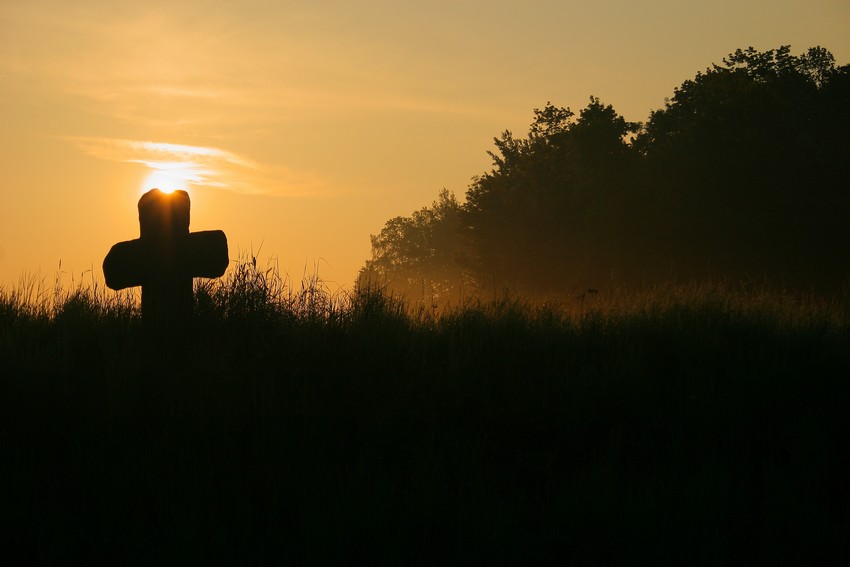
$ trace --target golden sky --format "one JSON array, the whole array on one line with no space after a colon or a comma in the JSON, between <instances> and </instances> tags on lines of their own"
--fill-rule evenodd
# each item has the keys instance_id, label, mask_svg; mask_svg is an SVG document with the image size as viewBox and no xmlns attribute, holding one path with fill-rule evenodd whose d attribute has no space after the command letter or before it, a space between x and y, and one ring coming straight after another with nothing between
<instances>
[{"instance_id":1,"label":"golden sky","mask_svg":"<svg viewBox=\"0 0 850 567\"><path fill-rule=\"evenodd\" d=\"M846 0L622 1L466 0L415 2L371 0L252 1L134 1L0 0L0 286L14 285L22 275L37 275L52 282L61 264L65 279L102 278L101 264L112 243L138 237L136 201L149 184L183 183L192 197L192 230L223 229L228 235L231 259L253 251L261 263L274 261L296 281L315 268L332 289L350 286L370 251L369 240L391 218L430 204L443 186L462 197L472 177L489 169L492 139L506 129L524 136L534 108L550 102L579 111L593 94L630 120L643 121L684 81L737 48L772 49L788 43L795 54L818 44L832 51L840 65L850 62L850 3Z\"/></svg>"}]
</instances>

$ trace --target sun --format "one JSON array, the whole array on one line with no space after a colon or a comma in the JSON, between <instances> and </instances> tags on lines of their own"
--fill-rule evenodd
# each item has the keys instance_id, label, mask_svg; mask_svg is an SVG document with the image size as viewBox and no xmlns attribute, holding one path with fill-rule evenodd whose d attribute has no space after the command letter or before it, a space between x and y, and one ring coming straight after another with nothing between
<instances>
[{"instance_id":1,"label":"sun","mask_svg":"<svg viewBox=\"0 0 850 567\"><path fill-rule=\"evenodd\" d=\"M182 168L169 168L167 169L155 169L144 180L142 186L142 192L146 192L152 189L156 188L165 193L171 193L177 190L187 190L193 176L192 172Z\"/></svg>"}]
</instances>

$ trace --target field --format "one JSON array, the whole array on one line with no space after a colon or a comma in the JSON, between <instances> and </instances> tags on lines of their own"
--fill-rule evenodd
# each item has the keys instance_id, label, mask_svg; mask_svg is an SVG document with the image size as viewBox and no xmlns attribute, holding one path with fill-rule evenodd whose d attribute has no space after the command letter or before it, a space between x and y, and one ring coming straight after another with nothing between
<instances>
[{"instance_id":1,"label":"field","mask_svg":"<svg viewBox=\"0 0 850 567\"><path fill-rule=\"evenodd\" d=\"M0 291L0 402L4 547L41 563L193 564L370 563L580 564L829 564L850 558L850 417L850 299L819 299L722 284L661 287L639 293L600 293L554 305L535 305L508 296L431 314L373 289L335 296L314 278L298 284L244 261L224 280L196 286L196 318L184 333L151 333L141 322L133 298L90 286L46 290L36 282Z\"/></svg>"}]
</instances>

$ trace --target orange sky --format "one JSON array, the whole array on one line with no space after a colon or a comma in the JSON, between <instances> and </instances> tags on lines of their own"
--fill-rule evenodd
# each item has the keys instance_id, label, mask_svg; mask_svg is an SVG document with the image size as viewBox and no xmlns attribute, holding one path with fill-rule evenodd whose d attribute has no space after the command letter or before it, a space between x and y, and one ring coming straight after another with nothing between
<instances>
[{"instance_id":1,"label":"orange sky","mask_svg":"<svg viewBox=\"0 0 850 567\"><path fill-rule=\"evenodd\" d=\"M369 253L369 235L378 233L387 220L429 204L443 186L462 197L471 177L488 169L492 138L507 128L524 135L534 109L550 101L577 111L595 94L630 120L645 120L681 82L740 46L766 50L790 43L795 54L818 44L832 51L840 65L850 62L850 3L845 0L673 1L433 1L418 3L383 1L100 2L55 0L2 0L0 10L0 286L14 285L22 275L41 277L52 283L61 262L65 280L102 276L99 266L112 243L138 237L136 202L149 181L184 184L192 197L192 230L221 229L228 234L231 259L254 250L260 263L274 261L297 281L316 267L331 289L349 287Z\"/></svg>"}]
</instances>

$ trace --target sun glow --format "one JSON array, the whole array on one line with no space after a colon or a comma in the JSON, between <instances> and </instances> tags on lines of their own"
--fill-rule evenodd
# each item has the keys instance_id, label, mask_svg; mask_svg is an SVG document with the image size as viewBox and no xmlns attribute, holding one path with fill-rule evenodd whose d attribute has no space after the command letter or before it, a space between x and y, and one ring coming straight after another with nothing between
<instances>
[{"instance_id":1,"label":"sun glow","mask_svg":"<svg viewBox=\"0 0 850 567\"><path fill-rule=\"evenodd\" d=\"M165 193L171 193L176 190L187 190L189 185L195 181L198 173L192 170L191 164L157 164L157 166L148 163L149 166L154 168L144 180L141 188L143 192L156 188Z\"/></svg>"}]
</instances>

